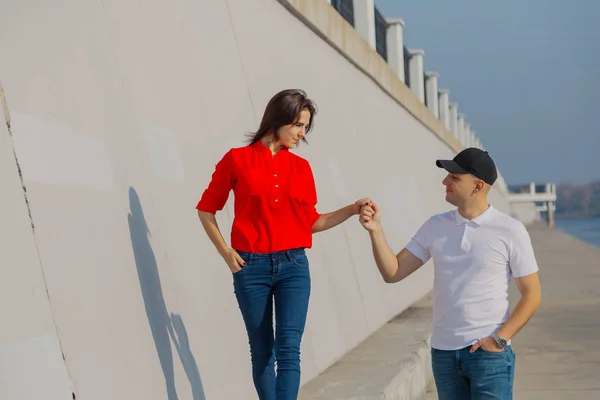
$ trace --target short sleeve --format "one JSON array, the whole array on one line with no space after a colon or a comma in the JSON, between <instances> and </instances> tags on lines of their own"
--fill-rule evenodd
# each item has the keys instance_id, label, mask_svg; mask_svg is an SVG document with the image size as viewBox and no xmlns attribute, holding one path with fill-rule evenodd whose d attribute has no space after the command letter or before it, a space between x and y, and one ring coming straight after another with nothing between
<instances>
[{"instance_id":1,"label":"short sleeve","mask_svg":"<svg viewBox=\"0 0 600 400\"><path fill-rule=\"evenodd\" d=\"M319 219L320 215L316 208L317 200L317 196L316 187L312 170L309 163L305 162L304 179L305 185L304 185L306 200L303 204L303 209L307 220L308 226L312 227L317 220Z\"/></svg>"},{"instance_id":2,"label":"short sleeve","mask_svg":"<svg viewBox=\"0 0 600 400\"><path fill-rule=\"evenodd\" d=\"M424 263L426 263L431 258L429 240L428 241L429 234L428 234L430 223L430 219L422 225L412 238L410 242L406 246L407 249Z\"/></svg>"},{"instance_id":3,"label":"short sleeve","mask_svg":"<svg viewBox=\"0 0 600 400\"><path fill-rule=\"evenodd\" d=\"M233 166L232 149L225 154L221 160L217 163L210 182L208 186L203 193L200 200L197 205L196 209L214 214L218 211L222 210L228 199L230 190L232 189L233 181Z\"/></svg>"},{"instance_id":4,"label":"short sleeve","mask_svg":"<svg viewBox=\"0 0 600 400\"><path fill-rule=\"evenodd\" d=\"M509 266L514 277L522 277L537 272L539 269L535 256L530 236L523 224L519 223L518 227L513 232L511 236L509 254Z\"/></svg>"}]
</instances>

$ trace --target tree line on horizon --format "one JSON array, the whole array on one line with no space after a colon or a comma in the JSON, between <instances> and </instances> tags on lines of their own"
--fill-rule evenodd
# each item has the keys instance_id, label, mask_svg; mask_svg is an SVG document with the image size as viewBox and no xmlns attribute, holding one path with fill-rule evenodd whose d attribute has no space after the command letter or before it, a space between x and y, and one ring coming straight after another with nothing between
<instances>
[{"instance_id":1,"label":"tree line on horizon","mask_svg":"<svg viewBox=\"0 0 600 400\"><path fill-rule=\"evenodd\" d=\"M556 218L579 218L600 217L600 180L586 184L580 185L576 185L566 182L561 183L557 185Z\"/></svg>"}]
</instances>

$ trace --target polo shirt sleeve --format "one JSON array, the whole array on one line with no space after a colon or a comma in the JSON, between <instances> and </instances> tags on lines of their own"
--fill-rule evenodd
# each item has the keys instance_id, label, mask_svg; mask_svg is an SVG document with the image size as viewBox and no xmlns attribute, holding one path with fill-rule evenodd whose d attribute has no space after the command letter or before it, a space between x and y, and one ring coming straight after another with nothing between
<instances>
[{"instance_id":1,"label":"polo shirt sleeve","mask_svg":"<svg viewBox=\"0 0 600 400\"><path fill-rule=\"evenodd\" d=\"M229 150L218 163L217 163L210 182L208 186L203 193L200 200L197 205L196 209L214 214L218 211L222 210L228 199L230 190L232 189L233 177L233 165L232 150Z\"/></svg>"},{"instance_id":2,"label":"polo shirt sleeve","mask_svg":"<svg viewBox=\"0 0 600 400\"><path fill-rule=\"evenodd\" d=\"M519 223L517 227L512 234L511 237L509 253L509 266L514 277L521 277L529 275L538 271L539 269L535 256L530 236L525 227L522 223Z\"/></svg>"},{"instance_id":3,"label":"polo shirt sleeve","mask_svg":"<svg viewBox=\"0 0 600 400\"><path fill-rule=\"evenodd\" d=\"M303 210L305 214L308 226L312 227L319 218L321 214L317 211L316 207L317 201L317 196L316 187L312 170L307 160L305 163L306 167L304 175L306 179L304 179L305 184L305 188L306 200L303 204Z\"/></svg>"},{"instance_id":4,"label":"polo shirt sleeve","mask_svg":"<svg viewBox=\"0 0 600 400\"><path fill-rule=\"evenodd\" d=\"M429 240L430 219L424 223L412 238L406 247L409 251L417 257L425 264L431 258Z\"/></svg>"}]
</instances>

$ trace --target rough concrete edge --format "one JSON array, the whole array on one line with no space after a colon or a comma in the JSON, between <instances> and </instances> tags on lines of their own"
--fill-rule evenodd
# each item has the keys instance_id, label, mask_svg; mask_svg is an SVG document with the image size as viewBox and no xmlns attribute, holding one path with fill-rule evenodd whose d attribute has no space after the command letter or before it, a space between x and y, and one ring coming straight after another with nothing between
<instances>
[{"instance_id":1,"label":"rough concrete edge","mask_svg":"<svg viewBox=\"0 0 600 400\"><path fill-rule=\"evenodd\" d=\"M416 95L402 82L389 65L368 43L335 9L329 2L310 0L276 0L280 3L321 38L336 50L352 64L367 76L388 95L412 115L452 150L458 153L465 147L434 115L428 107L418 99ZM331 21L340 32L333 29L327 29ZM495 186L491 187L504 194L500 187ZM499 177L503 177L499 171Z\"/></svg>"},{"instance_id":2,"label":"rough concrete edge","mask_svg":"<svg viewBox=\"0 0 600 400\"><path fill-rule=\"evenodd\" d=\"M381 399L392 400L416 400L424 398L427 394L427 390L432 378L431 360L430 353L430 346L431 334L428 334L426 338L422 340L417 349L413 354L413 358L392 380L382 392Z\"/></svg>"}]
</instances>

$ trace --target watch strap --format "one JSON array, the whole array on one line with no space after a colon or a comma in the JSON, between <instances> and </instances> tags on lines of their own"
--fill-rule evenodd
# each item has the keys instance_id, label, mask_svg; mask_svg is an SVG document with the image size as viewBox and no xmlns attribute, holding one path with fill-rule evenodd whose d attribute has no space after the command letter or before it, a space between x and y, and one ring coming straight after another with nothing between
<instances>
[{"instance_id":1,"label":"watch strap","mask_svg":"<svg viewBox=\"0 0 600 400\"><path fill-rule=\"evenodd\" d=\"M499 348L503 349L506 347L507 343L507 341L503 338L500 337L494 334L492 337L496 343Z\"/></svg>"}]
</instances>

